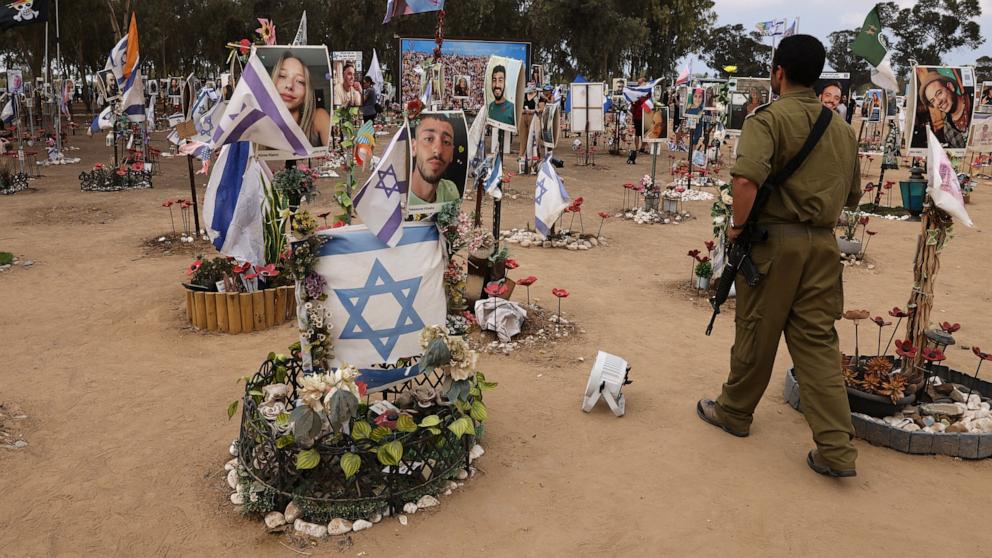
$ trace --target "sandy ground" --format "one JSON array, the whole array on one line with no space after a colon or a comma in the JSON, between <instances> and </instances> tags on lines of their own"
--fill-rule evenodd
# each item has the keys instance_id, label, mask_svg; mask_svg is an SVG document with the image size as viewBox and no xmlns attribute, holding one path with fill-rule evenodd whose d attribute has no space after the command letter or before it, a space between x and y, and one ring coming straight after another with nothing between
<instances>
[{"instance_id":1,"label":"sandy ground","mask_svg":"<svg viewBox=\"0 0 992 558\"><path fill-rule=\"evenodd\" d=\"M713 337L704 337L709 307L677 288L690 272L686 251L710 239L709 202L691 202L688 208L701 218L679 226L643 225L612 219L604 227L612 246L585 252L516 248L517 274L540 277L531 294L550 307L552 286L571 290L563 309L587 334L541 353L484 356L480 367L501 386L486 399L491 413L479 475L434 511L413 515L405 528L392 519L344 541L328 541L304 551L317 556L755 556L914 555L923 550L958 556L984 556L992 539L985 513L992 463L902 454L857 440L859 477L839 482L813 474L803 462L812 440L803 418L782 401L782 380L790 360L783 343L767 396L758 410L751 438L737 439L699 421L693 410L697 398L716 395L725 376L734 327L730 315L720 317ZM295 339L292 326L246 335L203 334L186 327L181 281L190 256L149 253L143 241L171 230L162 199L189 196L184 159L166 160L152 190L111 193L80 193L77 173L110 156L100 140L72 137L82 164L46 170L32 190L0 198L0 248L37 263L0 274L0 400L29 416L17 425L28 447L0 452L0 556L298 556L258 521L233 513L222 467L238 425L224 414L227 404L241 395L236 379L254 371L269 350L282 350ZM984 184L968 207L978 227L961 229L943 255L933 318L960 322L959 343L992 346L989 277L992 263L982 230L992 221L992 194ZM908 300L918 223L874 220L870 257L876 268L849 268L845 275L847 308L866 307L879 314ZM620 157L599 156L596 167L577 167L569 152L562 174L572 195L586 197L586 229L597 226L596 211L621 207L622 184L650 171L649 156L632 168ZM625 418L614 418L603 405L586 415L578 409L591 361L599 348L623 356L633 365ZM503 203L503 228L521 227L533 219L531 197ZM953 349L950 362L961 370L974 370L972 352ZM533 190L533 177L515 177L511 186L522 193ZM853 328L840 323L843 348L853 345ZM875 346L873 327L862 329L862 346ZM197 177L201 199L205 178Z\"/></svg>"}]
</instances>

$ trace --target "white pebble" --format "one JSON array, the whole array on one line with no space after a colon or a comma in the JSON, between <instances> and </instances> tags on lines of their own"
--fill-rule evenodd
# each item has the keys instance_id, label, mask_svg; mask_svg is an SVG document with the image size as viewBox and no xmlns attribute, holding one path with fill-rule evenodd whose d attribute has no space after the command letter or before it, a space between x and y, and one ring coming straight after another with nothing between
<instances>
[{"instance_id":1,"label":"white pebble","mask_svg":"<svg viewBox=\"0 0 992 558\"><path fill-rule=\"evenodd\" d=\"M282 512L275 511L267 513L264 519L266 526L270 529L276 528L284 525L287 523L284 514L280 513Z\"/></svg>"},{"instance_id":2,"label":"white pebble","mask_svg":"<svg viewBox=\"0 0 992 558\"><path fill-rule=\"evenodd\" d=\"M225 465L225 470L229 471L237 468L238 464L238 462L237 458L235 458L228 461Z\"/></svg>"},{"instance_id":3,"label":"white pebble","mask_svg":"<svg viewBox=\"0 0 992 558\"><path fill-rule=\"evenodd\" d=\"M312 523L306 522L301 519L297 519L294 523L294 529L298 532L302 533L315 538L323 538L327 536L328 531L326 526Z\"/></svg>"},{"instance_id":4,"label":"white pebble","mask_svg":"<svg viewBox=\"0 0 992 558\"><path fill-rule=\"evenodd\" d=\"M287 522L293 522L299 518L301 514L301 511L295 501L291 501L287 506L284 513L285 518Z\"/></svg>"},{"instance_id":5,"label":"white pebble","mask_svg":"<svg viewBox=\"0 0 992 558\"><path fill-rule=\"evenodd\" d=\"M406 516L404 515L399 515L398 517L398 521L401 525L405 526L408 524L408 520Z\"/></svg>"},{"instance_id":6,"label":"white pebble","mask_svg":"<svg viewBox=\"0 0 992 558\"><path fill-rule=\"evenodd\" d=\"M403 509L404 513L413 515L417 512L418 508L417 504L413 502L409 502L404 505Z\"/></svg>"},{"instance_id":7,"label":"white pebble","mask_svg":"<svg viewBox=\"0 0 992 558\"><path fill-rule=\"evenodd\" d=\"M377 524L378 523L383 519L383 515L378 512L376 512L371 515L370 520L373 524Z\"/></svg>"},{"instance_id":8,"label":"white pebble","mask_svg":"<svg viewBox=\"0 0 992 558\"><path fill-rule=\"evenodd\" d=\"M230 499L231 503L235 505L244 505L244 495L240 492L235 492L231 494Z\"/></svg>"},{"instance_id":9,"label":"white pebble","mask_svg":"<svg viewBox=\"0 0 992 558\"><path fill-rule=\"evenodd\" d=\"M352 531L353 527L352 522L342 518L334 518L329 523L326 529L329 534L333 536L345 534Z\"/></svg>"},{"instance_id":10,"label":"white pebble","mask_svg":"<svg viewBox=\"0 0 992 558\"><path fill-rule=\"evenodd\" d=\"M237 457L238 455L237 444L237 440L233 440L229 448L229 452L231 456Z\"/></svg>"},{"instance_id":11,"label":"white pebble","mask_svg":"<svg viewBox=\"0 0 992 558\"><path fill-rule=\"evenodd\" d=\"M457 480L464 480L468 478L469 476L468 472L464 469L460 469L456 475Z\"/></svg>"},{"instance_id":12,"label":"white pebble","mask_svg":"<svg viewBox=\"0 0 992 558\"><path fill-rule=\"evenodd\" d=\"M437 498L431 495L423 495L418 501L416 505L417 509L424 509L432 507L439 505Z\"/></svg>"},{"instance_id":13,"label":"white pebble","mask_svg":"<svg viewBox=\"0 0 992 558\"><path fill-rule=\"evenodd\" d=\"M484 448L480 444L476 444L470 449L469 456L469 460L470 462L482 456L485 452Z\"/></svg>"},{"instance_id":14,"label":"white pebble","mask_svg":"<svg viewBox=\"0 0 992 558\"><path fill-rule=\"evenodd\" d=\"M360 519L355 521L352 525L352 531L357 532L373 527L373 523L366 520Z\"/></svg>"},{"instance_id":15,"label":"white pebble","mask_svg":"<svg viewBox=\"0 0 992 558\"><path fill-rule=\"evenodd\" d=\"M238 475L237 470L233 469L228 472L227 481L231 489L236 489L238 485Z\"/></svg>"}]
</instances>

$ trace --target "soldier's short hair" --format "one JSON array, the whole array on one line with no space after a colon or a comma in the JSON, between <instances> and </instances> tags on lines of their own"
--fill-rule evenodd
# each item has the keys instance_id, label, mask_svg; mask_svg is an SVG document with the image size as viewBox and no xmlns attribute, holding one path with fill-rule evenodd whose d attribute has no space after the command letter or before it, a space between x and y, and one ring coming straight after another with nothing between
<instances>
[{"instance_id":1,"label":"soldier's short hair","mask_svg":"<svg viewBox=\"0 0 992 558\"><path fill-rule=\"evenodd\" d=\"M807 87L812 87L821 74L825 61L826 54L824 46L817 38L810 35L793 35L783 39L779 44L775 52L772 63L772 68L782 67L789 81Z\"/></svg>"}]
</instances>

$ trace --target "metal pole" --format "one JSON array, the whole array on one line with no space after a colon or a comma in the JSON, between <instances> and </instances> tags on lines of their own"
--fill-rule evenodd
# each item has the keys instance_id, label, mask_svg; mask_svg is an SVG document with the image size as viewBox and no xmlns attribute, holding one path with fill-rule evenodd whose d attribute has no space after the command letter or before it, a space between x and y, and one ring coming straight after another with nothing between
<instances>
[{"instance_id":1,"label":"metal pole","mask_svg":"<svg viewBox=\"0 0 992 558\"><path fill-rule=\"evenodd\" d=\"M61 111L60 102L64 89L65 73L62 64L60 46L59 4L57 0L55 1L56 20L56 63L62 77L62 81L59 92L57 94L55 105L55 123L56 145L57 156L61 158L62 149L61 126ZM53 93L55 93L53 82Z\"/></svg>"},{"instance_id":2,"label":"metal pole","mask_svg":"<svg viewBox=\"0 0 992 558\"><path fill-rule=\"evenodd\" d=\"M499 238L501 215L501 200L494 200L493 219L493 237L498 240ZM499 157L503 156L504 143L505 135L501 129L498 136L499 150ZM501 184L496 186L502 190Z\"/></svg>"},{"instance_id":3,"label":"metal pole","mask_svg":"<svg viewBox=\"0 0 992 558\"><path fill-rule=\"evenodd\" d=\"M197 195L195 185L193 159L192 155L187 155L188 165L188 169L190 185L192 202L193 213L195 229L195 237L199 237L200 233L200 224L199 220Z\"/></svg>"}]
</instances>

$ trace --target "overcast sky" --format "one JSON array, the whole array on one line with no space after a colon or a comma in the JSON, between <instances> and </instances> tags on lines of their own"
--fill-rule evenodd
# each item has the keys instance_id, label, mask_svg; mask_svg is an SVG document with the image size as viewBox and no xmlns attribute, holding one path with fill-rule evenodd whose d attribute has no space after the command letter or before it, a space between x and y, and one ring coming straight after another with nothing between
<instances>
[{"instance_id":1,"label":"overcast sky","mask_svg":"<svg viewBox=\"0 0 992 558\"><path fill-rule=\"evenodd\" d=\"M717 26L740 23L751 30L757 22L787 17L790 23L794 17L799 17L799 32L816 36L829 48L827 41L829 33L843 29L851 29L862 24L866 15L875 2L868 0L715 0L715 11L718 17ZM977 50L962 48L945 55L945 62L956 64L972 64L975 59L983 55L992 56L992 0L980 0L983 16L979 19L982 35L988 38ZM704 71L705 65L697 59L693 61L693 71ZM913 0L895 0L904 7L914 4Z\"/></svg>"}]
</instances>

